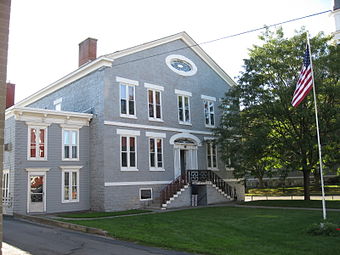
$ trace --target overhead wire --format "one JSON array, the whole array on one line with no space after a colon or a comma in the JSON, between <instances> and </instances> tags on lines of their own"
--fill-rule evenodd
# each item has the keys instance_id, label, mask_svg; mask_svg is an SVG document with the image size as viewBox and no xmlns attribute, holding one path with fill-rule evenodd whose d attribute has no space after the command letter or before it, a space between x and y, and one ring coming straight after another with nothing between
<instances>
[{"instance_id":1,"label":"overhead wire","mask_svg":"<svg viewBox=\"0 0 340 255\"><path fill-rule=\"evenodd\" d=\"M139 58L120 63L118 63L111 66L113 67L123 65L151 58L158 56L163 55L190 48L193 48L199 46L216 42L222 40L239 36L246 34L251 33L262 30L267 28L274 27L285 24L312 17L327 13L333 11L331 10L327 10L320 12L288 20L276 23L275 24L265 25L261 27L256 28L245 31L230 35L225 36L215 39L203 42L174 49L168 51L164 51L159 53L148 56L146 56Z\"/></svg>"}]
</instances>

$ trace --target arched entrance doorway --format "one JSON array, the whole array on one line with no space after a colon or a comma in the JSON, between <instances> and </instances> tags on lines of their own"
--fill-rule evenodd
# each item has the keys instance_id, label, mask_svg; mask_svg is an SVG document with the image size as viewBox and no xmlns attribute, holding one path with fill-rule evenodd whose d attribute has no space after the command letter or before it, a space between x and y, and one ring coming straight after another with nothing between
<instances>
[{"instance_id":1,"label":"arched entrance doorway","mask_svg":"<svg viewBox=\"0 0 340 255\"><path fill-rule=\"evenodd\" d=\"M198 146L201 146L201 141L195 136L191 134L185 133L181 133L175 135L170 138L170 142L174 147L174 177L176 178L179 176L184 174L186 170L193 170L198 169L197 152Z\"/></svg>"}]
</instances>

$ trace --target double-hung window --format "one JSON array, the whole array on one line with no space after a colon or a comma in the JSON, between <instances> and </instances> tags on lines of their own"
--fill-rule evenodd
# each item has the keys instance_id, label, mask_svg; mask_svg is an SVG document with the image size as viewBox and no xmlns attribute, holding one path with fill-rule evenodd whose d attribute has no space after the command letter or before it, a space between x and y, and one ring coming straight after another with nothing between
<instances>
[{"instance_id":1,"label":"double-hung window","mask_svg":"<svg viewBox=\"0 0 340 255\"><path fill-rule=\"evenodd\" d=\"M79 130L77 129L63 129L63 160L78 160L79 158Z\"/></svg>"},{"instance_id":2,"label":"double-hung window","mask_svg":"<svg viewBox=\"0 0 340 255\"><path fill-rule=\"evenodd\" d=\"M164 91L164 87L159 85L149 84L151 83L145 83L144 85L148 90L147 89L148 105L148 117L150 121L162 121L162 103L161 92Z\"/></svg>"},{"instance_id":3,"label":"double-hung window","mask_svg":"<svg viewBox=\"0 0 340 255\"><path fill-rule=\"evenodd\" d=\"M149 139L149 161L150 171L164 171L164 160L163 153L164 155L163 148L163 139L167 137L165 133L147 132L146 131L146 135Z\"/></svg>"},{"instance_id":4,"label":"double-hung window","mask_svg":"<svg viewBox=\"0 0 340 255\"><path fill-rule=\"evenodd\" d=\"M163 142L162 138L149 138L149 145L150 165L150 170L162 170L164 169L163 164Z\"/></svg>"},{"instance_id":5,"label":"double-hung window","mask_svg":"<svg viewBox=\"0 0 340 255\"><path fill-rule=\"evenodd\" d=\"M178 90L175 90L176 95L177 93L178 111L178 119L180 124L182 124L191 125L190 108L190 102L191 92L182 91Z\"/></svg>"},{"instance_id":6,"label":"double-hung window","mask_svg":"<svg viewBox=\"0 0 340 255\"><path fill-rule=\"evenodd\" d=\"M209 127L214 127L215 125L214 103L215 102L211 101L204 100L204 109L205 121L205 125Z\"/></svg>"},{"instance_id":7,"label":"double-hung window","mask_svg":"<svg viewBox=\"0 0 340 255\"><path fill-rule=\"evenodd\" d=\"M29 127L28 130L28 144L29 142L28 149L28 159L31 160L46 160L47 158L47 143L46 145L47 139L47 128L45 127L41 127L37 126L39 127Z\"/></svg>"},{"instance_id":8,"label":"double-hung window","mask_svg":"<svg viewBox=\"0 0 340 255\"><path fill-rule=\"evenodd\" d=\"M62 201L63 203L72 202L79 202L79 167L78 166L76 170L75 167L70 167L70 169L63 167L62 172Z\"/></svg>"},{"instance_id":9,"label":"double-hung window","mask_svg":"<svg viewBox=\"0 0 340 255\"><path fill-rule=\"evenodd\" d=\"M137 168L136 161L136 137L132 136L121 136L121 164L122 170L136 169Z\"/></svg>"},{"instance_id":10,"label":"double-hung window","mask_svg":"<svg viewBox=\"0 0 340 255\"><path fill-rule=\"evenodd\" d=\"M2 185L2 200L4 205L8 203L10 198L9 193L9 170L3 170Z\"/></svg>"},{"instance_id":11,"label":"double-hung window","mask_svg":"<svg viewBox=\"0 0 340 255\"><path fill-rule=\"evenodd\" d=\"M120 92L121 112L121 116L130 117L132 117L136 115L135 112L135 87L133 86L128 85L124 84L120 84Z\"/></svg>"},{"instance_id":12,"label":"double-hung window","mask_svg":"<svg viewBox=\"0 0 340 255\"><path fill-rule=\"evenodd\" d=\"M217 164L217 147L215 143L216 142L211 141L207 141L206 145L207 151L207 168L211 170L215 170L218 169Z\"/></svg>"},{"instance_id":13,"label":"double-hung window","mask_svg":"<svg viewBox=\"0 0 340 255\"><path fill-rule=\"evenodd\" d=\"M116 81L119 82L120 94L120 117L136 118L136 108L135 91L135 87L138 86L138 81L135 81L119 77L116 77Z\"/></svg>"},{"instance_id":14,"label":"double-hung window","mask_svg":"<svg viewBox=\"0 0 340 255\"><path fill-rule=\"evenodd\" d=\"M213 97L202 95L201 98L203 99L204 111L205 126L208 127L214 127L215 125L215 115L214 102L217 100L215 99L217 98Z\"/></svg>"},{"instance_id":15,"label":"double-hung window","mask_svg":"<svg viewBox=\"0 0 340 255\"><path fill-rule=\"evenodd\" d=\"M150 88L148 91L148 105L149 119L152 120L160 120L162 119L161 112L161 92L156 90L152 90Z\"/></svg>"},{"instance_id":16,"label":"double-hung window","mask_svg":"<svg viewBox=\"0 0 340 255\"><path fill-rule=\"evenodd\" d=\"M137 136L141 135L140 134L140 131L130 130L121 129L117 129L117 134L121 135L120 136L120 153L121 171L138 171L137 166Z\"/></svg>"},{"instance_id":17,"label":"double-hung window","mask_svg":"<svg viewBox=\"0 0 340 255\"><path fill-rule=\"evenodd\" d=\"M62 110L62 98L58 98L60 99L56 99L54 102L54 104L55 110L60 111Z\"/></svg>"}]
</instances>

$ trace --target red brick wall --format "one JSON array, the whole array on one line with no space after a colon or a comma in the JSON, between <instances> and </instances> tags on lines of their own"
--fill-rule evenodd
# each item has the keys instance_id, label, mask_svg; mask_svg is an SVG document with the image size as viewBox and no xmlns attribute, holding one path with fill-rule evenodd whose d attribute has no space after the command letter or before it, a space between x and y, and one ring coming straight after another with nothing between
<instances>
[{"instance_id":1,"label":"red brick wall","mask_svg":"<svg viewBox=\"0 0 340 255\"><path fill-rule=\"evenodd\" d=\"M10 12L11 0L0 0L0 164L0 177L2 180L2 170L3 154L4 132L4 114L5 108L6 86L7 62L8 46L9 22L10 16ZM3 228L2 219L2 203L0 203L1 209L0 207L1 212L0 219L0 254L2 254L1 249L2 245L3 233L2 226ZM2 181L0 181L0 191L1 189Z\"/></svg>"}]
</instances>

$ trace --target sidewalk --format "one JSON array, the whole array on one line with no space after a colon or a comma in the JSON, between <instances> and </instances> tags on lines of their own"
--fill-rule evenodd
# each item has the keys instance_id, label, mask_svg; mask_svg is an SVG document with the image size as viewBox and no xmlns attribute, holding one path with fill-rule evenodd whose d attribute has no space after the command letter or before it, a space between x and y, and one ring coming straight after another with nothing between
<instances>
[{"instance_id":1,"label":"sidewalk","mask_svg":"<svg viewBox=\"0 0 340 255\"><path fill-rule=\"evenodd\" d=\"M299 210L316 211L322 211L322 208L312 208L294 207L288 207L270 206L261 206L243 205L239 205L235 204L234 207L247 208L270 209L276 209ZM337 209L327 208L326 211L340 212L340 209Z\"/></svg>"},{"instance_id":2,"label":"sidewalk","mask_svg":"<svg viewBox=\"0 0 340 255\"><path fill-rule=\"evenodd\" d=\"M295 195L277 196L265 196L267 195L259 196L247 196L246 194L245 199L246 202L252 201L267 200L303 200L305 196L301 195ZM339 200L340 200L340 195L326 195L325 197L326 201ZM317 196L311 195L310 198L312 200L322 200L322 196Z\"/></svg>"},{"instance_id":3,"label":"sidewalk","mask_svg":"<svg viewBox=\"0 0 340 255\"><path fill-rule=\"evenodd\" d=\"M2 242L2 254L7 255L30 255L32 254L27 252L10 245L11 244L8 244L4 242Z\"/></svg>"}]
</instances>

